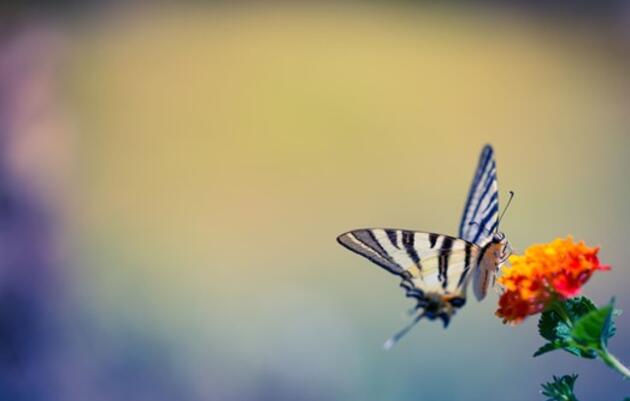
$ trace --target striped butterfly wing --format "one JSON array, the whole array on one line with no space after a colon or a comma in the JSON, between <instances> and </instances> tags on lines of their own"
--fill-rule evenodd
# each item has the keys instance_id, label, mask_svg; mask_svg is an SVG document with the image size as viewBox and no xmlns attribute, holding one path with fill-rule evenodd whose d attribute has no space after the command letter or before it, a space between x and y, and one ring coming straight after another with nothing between
<instances>
[{"instance_id":1,"label":"striped butterfly wing","mask_svg":"<svg viewBox=\"0 0 630 401\"><path fill-rule=\"evenodd\" d=\"M490 145L486 145L482 150L472 184L469 191L459 229L459 235L462 239L477 244L485 244L491 237L498 224L498 214L499 210L498 201L498 188L496 172L496 164L494 156L494 151Z\"/></svg>"},{"instance_id":2,"label":"striped butterfly wing","mask_svg":"<svg viewBox=\"0 0 630 401\"><path fill-rule=\"evenodd\" d=\"M339 243L350 250L363 256L403 279L401 286L407 290L407 294L420 300L428 294L435 294L453 296L459 296L463 301L465 297L465 289L468 282L470 268L476 266L480 248L472 243L461 239L439 234L397 229L358 229L340 235L337 239Z\"/></svg>"}]
</instances>

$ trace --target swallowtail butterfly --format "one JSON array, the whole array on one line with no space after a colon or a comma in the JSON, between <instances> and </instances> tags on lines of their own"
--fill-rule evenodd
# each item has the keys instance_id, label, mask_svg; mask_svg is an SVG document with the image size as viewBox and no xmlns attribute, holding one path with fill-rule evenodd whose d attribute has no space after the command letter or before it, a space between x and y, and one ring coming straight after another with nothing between
<instances>
[{"instance_id":1,"label":"swallowtail butterfly","mask_svg":"<svg viewBox=\"0 0 630 401\"><path fill-rule=\"evenodd\" d=\"M479 301L486 296L489 283L494 281L499 268L507 259L511 252L511 247L504 234L498 231L499 222L498 189L494 153L491 145L486 145L481 153L465 205L459 229L459 238L435 233L401 229L379 228L357 229L340 235L337 239L340 244L352 251L361 255L392 273L402 278L401 286L405 291L407 297L413 298L418 302L411 312L414 317L410 323L386 342L384 348L390 348L424 317L433 320L439 317L446 328L452 316L465 304L468 284L472 279L474 294ZM509 205L513 195L510 191Z\"/></svg>"}]
</instances>

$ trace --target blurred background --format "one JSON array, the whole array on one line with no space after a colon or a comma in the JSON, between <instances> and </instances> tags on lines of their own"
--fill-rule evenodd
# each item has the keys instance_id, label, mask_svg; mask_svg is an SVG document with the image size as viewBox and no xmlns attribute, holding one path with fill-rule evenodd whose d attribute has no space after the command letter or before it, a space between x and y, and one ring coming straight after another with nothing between
<instances>
[{"instance_id":1,"label":"blurred background","mask_svg":"<svg viewBox=\"0 0 630 401\"><path fill-rule=\"evenodd\" d=\"M533 359L531 355L541 344L534 317L518 327L504 326L496 316L496 293L483 303L469 302L446 331L437 323L423 322L391 352L382 351L382 342L406 323L404 312L411 304L398 287L398 279L339 246L334 237L352 228L385 226L455 233L481 146L490 142L496 150L501 194L513 189L517 196L501 227L517 250L569 234L601 247L601 260L614 270L594 275L584 292L602 304L617 294L619 308L630 310L627 233L630 223L629 92L630 9L621 2L554 2L537 7L526 3L462 2L440 7L416 2L319 3L245 3L29 2L4 4L0 24L0 399L9 401L140 400L539 400L539 384L555 374L579 373L576 393L581 400L620 400L630 393L630 386L600 362L578 359L560 352ZM610 351L630 363L630 317L622 315Z\"/></svg>"}]
</instances>

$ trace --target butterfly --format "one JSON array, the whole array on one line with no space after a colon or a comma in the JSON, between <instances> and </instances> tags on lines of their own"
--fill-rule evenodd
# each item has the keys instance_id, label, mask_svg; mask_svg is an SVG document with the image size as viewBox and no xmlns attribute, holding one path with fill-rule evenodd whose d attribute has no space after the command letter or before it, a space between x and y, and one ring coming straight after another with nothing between
<instances>
[{"instance_id":1,"label":"butterfly","mask_svg":"<svg viewBox=\"0 0 630 401\"><path fill-rule=\"evenodd\" d=\"M441 319L446 328L452 317L466 302L466 292L471 280L476 298L480 301L485 298L490 282L494 285L497 272L513 251L504 233L498 231L500 219L498 189L494 151L490 145L486 145L481 152L477 168L468 194L459 228L459 237L427 232L385 228L372 228L352 230L338 236L337 241L343 246L375 263L390 272L402 278L400 286L405 290L406 296L414 299L418 302L409 314L416 315L409 324L389 339L383 346L387 349L394 345L422 318ZM510 190L510 197L504 213L514 194Z\"/></svg>"}]
</instances>

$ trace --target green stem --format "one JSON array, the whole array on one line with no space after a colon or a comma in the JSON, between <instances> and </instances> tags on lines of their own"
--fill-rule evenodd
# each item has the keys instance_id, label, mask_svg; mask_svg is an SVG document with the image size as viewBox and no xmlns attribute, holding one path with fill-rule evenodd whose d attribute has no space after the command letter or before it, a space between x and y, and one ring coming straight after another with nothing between
<instances>
[{"instance_id":1,"label":"green stem","mask_svg":"<svg viewBox=\"0 0 630 401\"><path fill-rule=\"evenodd\" d=\"M613 355L609 353L605 348L604 350L598 351L598 354L603 361L607 365L621 374L627 379L630 379L630 370Z\"/></svg>"}]
</instances>

